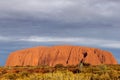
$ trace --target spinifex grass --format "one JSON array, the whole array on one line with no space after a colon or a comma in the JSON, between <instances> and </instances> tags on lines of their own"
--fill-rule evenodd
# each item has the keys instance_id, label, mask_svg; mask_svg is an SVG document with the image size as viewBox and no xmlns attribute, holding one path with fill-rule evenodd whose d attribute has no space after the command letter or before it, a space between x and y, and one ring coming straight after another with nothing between
<instances>
[{"instance_id":1,"label":"spinifex grass","mask_svg":"<svg viewBox=\"0 0 120 80\"><path fill-rule=\"evenodd\" d=\"M29 67L31 66L25 67L18 67L20 66L14 67L0 67L0 80L120 80L120 65L101 65L97 66L83 66L81 70L78 66L66 66L68 67L61 66L54 67L44 66L37 66Z\"/></svg>"}]
</instances>

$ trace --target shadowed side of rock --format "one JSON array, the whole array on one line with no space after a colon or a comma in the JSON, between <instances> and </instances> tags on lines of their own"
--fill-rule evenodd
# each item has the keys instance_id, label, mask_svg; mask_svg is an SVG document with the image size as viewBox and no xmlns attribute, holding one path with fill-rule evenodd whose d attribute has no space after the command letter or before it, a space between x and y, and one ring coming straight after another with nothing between
<instances>
[{"instance_id":1,"label":"shadowed side of rock","mask_svg":"<svg viewBox=\"0 0 120 80\"><path fill-rule=\"evenodd\" d=\"M117 64L117 62L113 55L109 52L103 50L92 48L77 46L63 46L65 45L61 46L45 47L43 46L37 47L25 49L23 50L19 50L14 52L10 54L6 62L5 66L33 66L44 65L55 66L57 64L63 64L64 66L69 65L75 65L79 64L83 59L84 63L88 63L92 65L109 64Z\"/></svg>"}]
</instances>

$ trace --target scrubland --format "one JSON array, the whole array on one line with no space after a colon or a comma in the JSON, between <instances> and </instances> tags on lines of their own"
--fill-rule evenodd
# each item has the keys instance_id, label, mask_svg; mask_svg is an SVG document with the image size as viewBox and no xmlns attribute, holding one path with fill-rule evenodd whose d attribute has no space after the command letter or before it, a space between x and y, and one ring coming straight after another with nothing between
<instances>
[{"instance_id":1,"label":"scrubland","mask_svg":"<svg viewBox=\"0 0 120 80\"><path fill-rule=\"evenodd\" d=\"M86 65L68 66L64 66L61 64L57 64L57 65L53 67L47 66L43 65L45 66L28 66L20 67L22 66L6 67L0 67L0 80L120 80L120 65L100 65L96 66Z\"/></svg>"}]
</instances>

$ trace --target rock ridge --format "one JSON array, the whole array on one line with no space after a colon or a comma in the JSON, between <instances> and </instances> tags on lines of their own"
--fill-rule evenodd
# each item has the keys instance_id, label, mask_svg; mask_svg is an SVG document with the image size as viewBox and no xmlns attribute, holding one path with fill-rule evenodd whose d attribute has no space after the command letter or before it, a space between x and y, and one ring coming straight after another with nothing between
<instances>
[{"instance_id":1,"label":"rock ridge","mask_svg":"<svg viewBox=\"0 0 120 80\"><path fill-rule=\"evenodd\" d=\"M80 63L81 62L88 63L92 65L109 64L117 64L117 62L113 55L110 52L95 48L86 47L80 46L60 45L62 46L55 46L49 47L45 46L41 46L30 48L25 49L16 51L11 53L8 58L6 62L5 66L34 66L44 65L55 66L57 64L63 64L64 66L69 65L76 65Z\"/></svg>"}]
</instances>

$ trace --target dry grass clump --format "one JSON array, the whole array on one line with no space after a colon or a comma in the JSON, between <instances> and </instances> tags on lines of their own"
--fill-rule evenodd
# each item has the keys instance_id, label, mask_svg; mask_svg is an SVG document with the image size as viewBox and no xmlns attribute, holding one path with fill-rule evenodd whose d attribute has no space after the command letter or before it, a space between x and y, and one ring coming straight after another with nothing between
<instances>
[{"instance_id":1,"label":"dry grass clump","mask_svg":"<svg viewBox=\"0 0 120 80\"><path fill-rule=\"evenodd\" d=\"M44 66L35 66L19 67L21 66L13 67L0 67L0 80L120 80L120 65L101 65L97 66L83 65L82 67L78 66L64 66L60 64L59 64L54 67Z\"/></svg>"}]
</instances>

